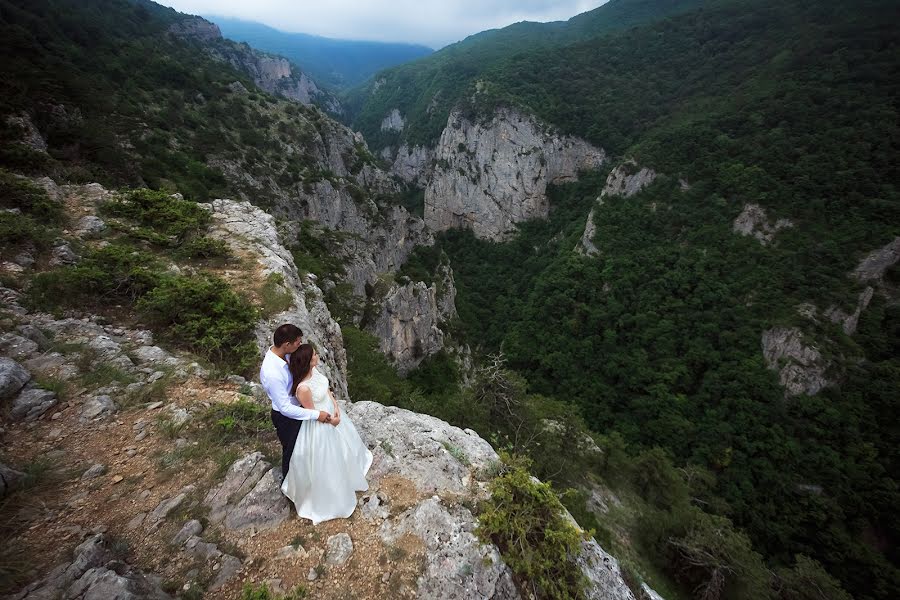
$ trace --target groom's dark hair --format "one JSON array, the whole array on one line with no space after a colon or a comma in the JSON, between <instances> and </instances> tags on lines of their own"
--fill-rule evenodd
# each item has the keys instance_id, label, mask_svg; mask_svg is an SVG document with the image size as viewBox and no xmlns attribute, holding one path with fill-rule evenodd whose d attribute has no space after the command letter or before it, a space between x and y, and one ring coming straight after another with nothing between
<instances>
[{"instance_id":1,"label":"groom's dark hair","mask_svg":"<svg viewBox=\"0 0 900 600\"><path fill-rule=\"evenodd\" d=\"M299 338L302 337L303 333L299 328L292 324L283 324L276 329L273 336L273 343L275 347L281 346L283 344L293 342Z\"/></svg>"}]
</instances>

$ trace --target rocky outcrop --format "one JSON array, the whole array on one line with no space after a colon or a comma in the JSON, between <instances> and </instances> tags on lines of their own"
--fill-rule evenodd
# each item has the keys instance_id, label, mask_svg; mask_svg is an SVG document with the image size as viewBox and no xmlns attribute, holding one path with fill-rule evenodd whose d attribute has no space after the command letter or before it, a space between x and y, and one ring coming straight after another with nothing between
<instances>
[{"instance_id":1,"label":"rocky outcrop","mask_svg":"<svg viewBox=\"0 0 900 600\"><path fill-rule=\"evenodd\" d=\"M586 222L584 231L581 239L575 248L576 253L586 256L597 256L600 252L593 242L594 236L596 235L595 208L592 208L588 215Z\"/></svg>"},{"instance_id":2,"label":"rocky outcrop","mask_svg":"<svg viewBox=\"0 0 900 600\"><path fill-rule=\"evenodd\" d=\"M768 367L779 372L779 381L784 388L786 396L796 396L802 394L813 395L833 383L825 377L830 364L815 345L807 341L802 333L798 328L777 327L764 332L762 336L762 348L764 357Z\"/></svg>"},{"instance_id":3,"label":"rocky outcrop","mask_svg":"<svg viewBox=\"0 0 900 600\"><path fill-rule=\"evenodd\" d=\"M856 333L861 314L869 306L878 288L884 294L890 296L884 285L883 278L885 274L900 258L900 238L897 238L885 246L868 254L849 275L853 279L861 283L867 284L859 294L855 305L851 312L840 306L832 305L820 314L833 323L840 325L845 335L852 335ZM819 309L814 303L808 302L799 306L798 311L801 315L814 321L819 321Z\"/></svg>"},{"instance_id":4,"label":"rocky outcrop","mask_svg":"<svg viewBox=\"0 0 900 600\"><path fill-rule=\"evenodd\" d=\"M426 563L418 584L417 598L442 599L463 598L510 599L519 598L509 567L505 564L495 546L482 544L474 533L476 521L469 510L461 506L448 506L436 498L429 498L408 509L395 520L385 521L382 525L380 535L385 544L393 544L404 535L411 535L423 540L427 554Z\"/></svg>"},{"instance_id":5,"label":"rocky outcrop","mask_svg":"<svg viewBox=\"0 0 900 600\"><path fill-rule=\"evenodd\" d=\"M733 231L745 236L752 235L764 246L772 242L776 233L781 229L793 227L793 222L788 219L782 218L771 224L765 210L759 205L750 203L745 205L741 213L735 219L733 223Z\"/></svg>"},{"instance_id":6,"label":"rocky outcrop","mask_svg":"<svg viewBox=\"0 0 900 600\"><path fill-rule=\"evenodd\" d=\"M658 177L656 172L646 167L639 167L634 160L628 160L611 171L600 194L600 198L611 196L631 197L653 182Z\"/></svg>"},{"instance_id":7,"label":"rocky outcrop","mask_svg":"<svg viewBox=\"0 0 900 600\"><path fill-rule=\"evenodd\" d=\"M286 520L290 515L291 508L289 502L281 493L281 477L280 468L272 468L270 464L264 460L261 452L256 452L242 458L231 465L222 483L208 492L204 500L204 505L210 509L209 519L211 523L223 523L228 530L242 530L252 527L259 530L275 527Z\"/></svg>"},{"instance_id":8,"label":"rocky outcrop","mask_svg":"<svg viewBox=\"0 0 900 600\"><path fill-rule=\"evenodd\" d=\"M382 131L402 131L407 123L397 108L394 108L383 119L380 127Z\"/></svg>"},{"instance_id":9,"label":"rocky outcrop","mask_svg":"<svg viewBox=\"0 0 900 600\"><path fill-rule=\"evenodd\" d=\"M189 16L170 26L169 33L177 37L188 39L194 39L206 42L217 40L222 38L221 32L218 26L200 17L194 16Z\"/></svg>"},{"instance_id":10,"label":"rocky outcrop","mask_svg":"<svg viewBox=\"0 0 900 600\"><path fill-rule=\"evenodd\" d=\"M883 247L872 252L863 259L853 272L852 276L859 281L865 283L873 282L876 283L881 281L886 271L900 260L900 236Z\"/></svg>"},{"instance_id":11,"label":"rocky outcrop","mask_svg":"<svg viewBox=\"0 0 900 600\"><path fill-rule=\"evenodd\" d=\"M840 325L845 334L850 335L855 334L858 326L859 319L862 313L868 306L874 295L874 288L867 286L859 295L855 309L852 313L848 313L839 307L835 306L830 307L824 312L824 316L834 323Z\"/></svg>"},{"instance_id":12,"label":"rocky outcrop","mask_svg":"<svg viewBox=\"0 0 900 600\"><path fill-rule=\"evenodd\" d=\"M598 168L606 159L605 152L580 139L554 133L534 119L514 111L502 109L488 122L472 122L457 112L451 113L435 153L436 164L433 176L425 191L425 222L431 229L438 231L454 228L471 228L477 237L495 240L506 239L519 222L534 218L545 218L550 210L546 192L547 185L576 179L579 171Z\"/></svg>"},{"instance_id":13,"label":"rocky outcrop","mask_svg":"<svg viewBox=\"0 0 900 600\"><path fill-rule=\"evenodd\" d=\"M406 144L402 144L398 149L391 165L391 173L399 177L404 181L423 187L431 177L433 172L433 150L423 146L416 145L411 148Z\"/></svg>"},{"instance_id":14,"label":"rocky outcrop","mask_svg":"<svg viewBox=\"0 0 900 600\"><path fill-rule=\"evenodd\" d=\"M337 114L342 113L343 109L336 97L320 89L312 79L295 67L285 58L256 50L245 43L237 43L223 38L218 26L200 17L189 17L172 25L169 30L170 34L185 39L191 39L200 41L209 55L231 65L248 76L261 89L272 94L307 105L317 104Z\"/></svg>"},{"instance_id":15,"label":"rocky outcrop","mask_svg":"<svg viewBox=\"0 0 900 600\"><path fill-rule=\"evenodd\" d=\"M405 374L420 364L422 360L440 351L444 346L444 334L440 326L456 317L455 299L456 293L452 271L448 266L441 266L436 281L430 286L423 282L408 282L402 285L394 284L381 302L381 311L370 329L380 340L380 349L393 363L401 374Z\"/></svg>"},{"instance_id":16,"label":"rocky outcrop","mask_svg":"<svg viewBox=\"0 0 900 600\"><path fill-rule=\"evenodd\" d=\"M19 142L35 151L45 153L47 150L47 143L36 127L27 113L20 113L22 114L8 116L5 121L9 127L18 130L20 135Z\"/></svg>"},{"instance_id":17,"label":"rocky outcrop","mask_svg":"<svg viewBox=\"0 0 900 600\"><path fill-rule=\"evenodd\" d=\"M170 600L171 596L162 591L160 578L148 574L118 559L109 548L109 541L104 535L98 534L87 539L74 549L72 561L58 566L45 578L33 583L18 593L8 597L8 600L45 600L51 598L59 598L93 600L105 599L128 600Z\"/></svg>"},{"instance_id":18,"label":"rocky outcrop","mask_svg":"<svg viewBox=\"0 0 900 600\"><path fill-rule=\"evenodd\" d=\"M511 581L511 573L494 545L481 543L474 533L478 521L462 502L447 499L485 497L488 474L498 463L499 457L490 445L471 430L462 430L436 418L372 402L357 401L345 408L375 456L368 478L370 487L362 502L377 497L390 507L393 501L388 483L400 480L409 482L418 493L418 499L397 515L392 517L393 511L369 511L370 518L382 519L380 534L384 543L391 544L406 534L421 539L425 549L423 572L418 582L418 597L433 599L474 598L509 599L521 597ZM578 562L588 580L587 597L594 599L633 600L615 560L592 540L584 542Z\"/></svg>"},{"instance_id":19,"label":"rocky outcrop","mask_svg":"<svg viewBox=\"0 0 900 600\"><path fill-rule=\"evenodd\" d=\"M275 328L282 323L294 323L305 333L304 338L318 346L323 363L323 370L342 397L347 398L346 377L346 355L339 326L333 321L314 276L309 275L301 279L291 254L282 244L274 218L269 214L248 202L240 202L218 199L207 205L213 216L209 237L225 241L237 256L250 256L257 263L260 283L272 275L281 280L280 287L292 297L292 306L285 311L263 320L257 326L257 339L261 353L271 345L271 335Z\"/></svg>"}]
</instances>

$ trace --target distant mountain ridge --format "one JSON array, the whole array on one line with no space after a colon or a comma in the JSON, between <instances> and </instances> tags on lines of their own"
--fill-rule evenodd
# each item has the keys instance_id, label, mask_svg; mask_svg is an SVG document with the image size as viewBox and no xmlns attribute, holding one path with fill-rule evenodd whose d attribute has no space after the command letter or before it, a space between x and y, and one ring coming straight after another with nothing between
<instances>
[{"instance_id":1,"label":"distant mountain ridge","mask_svg":"<svg viewBox=\"0 0 900 600\"><path fill-rule=\"evenodd\" d=\"M431 54L433 50L425 46L412 44L346 40L323 37L302 33L285 32L259 23L211 15L204 16L218 25L224 36L238 42L245 42L256 48L284 56L311 74L319 84L334 89L343 89L362 83L377 71L404 63Z\"/></svg>"}]
</instances>

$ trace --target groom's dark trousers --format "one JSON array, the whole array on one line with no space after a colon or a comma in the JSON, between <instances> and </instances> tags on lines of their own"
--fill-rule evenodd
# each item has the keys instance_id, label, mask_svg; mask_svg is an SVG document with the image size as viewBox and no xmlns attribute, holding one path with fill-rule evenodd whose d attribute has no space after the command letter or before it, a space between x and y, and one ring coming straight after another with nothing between
<instances>
[{"instance_id":1,"label":"groom's dark trousers","mask_svg":"<svg viewBox=\"0 0 900 600\"><path fill-rule=\"evenodd\" d=\"M293 419L286 417L277 411L271 410L271 419L276 429L277 435L283 448L282 459L282 474L286 477L289 469L291 456L303 421Z\"/></svg>"}]
</instances>

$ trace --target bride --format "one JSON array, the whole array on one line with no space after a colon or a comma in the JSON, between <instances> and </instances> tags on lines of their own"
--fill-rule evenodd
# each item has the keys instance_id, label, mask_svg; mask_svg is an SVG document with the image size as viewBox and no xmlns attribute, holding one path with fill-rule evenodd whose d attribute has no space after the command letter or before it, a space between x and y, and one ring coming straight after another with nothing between
<instances>
[{"instance_id":1,"label":"bride","mask_svg":"<svg viewBox=\"0 0 900 600\"><path fill-rule=\"evenodd\" d=\"M349 417L342 414L329 387L329 380L317 368L319 357L310 344L302 344L290 357L289 367L293 380L291 391L303 407L327 412L333 416L330 422L306 421L300 429L293 451L287 476L282 485L282 492L294 502L299 517L311 519L315 524L332 519L350 517L357 504L356 492L369 489L365 477L372 463L373 455L364 444Z\"/></svg>"}]
</instances>

